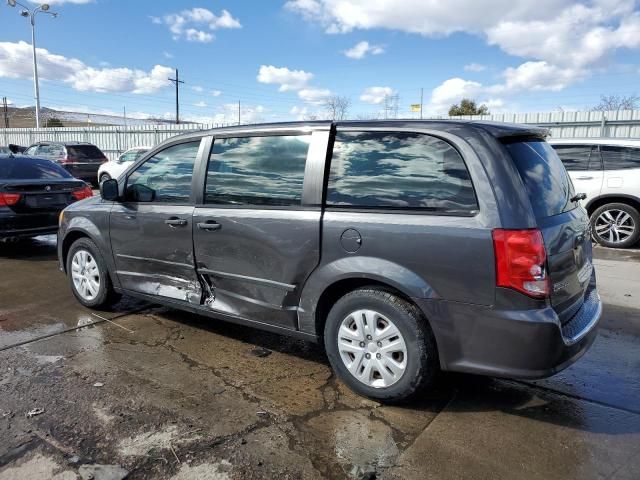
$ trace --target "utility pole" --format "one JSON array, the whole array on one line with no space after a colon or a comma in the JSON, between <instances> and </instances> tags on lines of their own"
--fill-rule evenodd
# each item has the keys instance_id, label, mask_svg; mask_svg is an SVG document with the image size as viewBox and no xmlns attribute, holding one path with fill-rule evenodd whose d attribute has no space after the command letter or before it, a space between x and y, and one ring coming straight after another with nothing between
<instances>
[{"instance_id":1,"label":"utility pole","mask_svg":"<svg viewBox=\"0 0 640 480\"><path fill-rule=\"evenodd\" d=\"M238 125L242 124L241 123L241 104L239 99L238 104Z\"/></svg>"},{"instance_id":2,"label":"utility pole","mask_svg":"<svg viewBox=\"0 0 640 480\"><path fill-rule=\"evenodd\" d=\"M167 79L175 84L176 111L176 124L180 124L179 115L179 84L184 83L184 81L179 80L179 72L177 68L175 70L175 78L169 78Z\"/></svg>"},{"instance_id":3,"label":"utility pole","mask_svg":"<svg viewBox=\"0 0 640 480\"><path fill-rule=\"evenodd\" d=\"M420 106L420 119L423 119L423 88L421 88L421 92L420 99L421 97Z\"/></svg>"},{"instance_id":4,"label":"utility pole","mask_svg":"<svg viewBox=\"0 0 640 480\"><path fill-rule=\"evenodd\" d=\"M6 97L3 97L3 106L4 122L5 128L9 128L8 108L7 99Z\"/></svg>"}]
</instances>

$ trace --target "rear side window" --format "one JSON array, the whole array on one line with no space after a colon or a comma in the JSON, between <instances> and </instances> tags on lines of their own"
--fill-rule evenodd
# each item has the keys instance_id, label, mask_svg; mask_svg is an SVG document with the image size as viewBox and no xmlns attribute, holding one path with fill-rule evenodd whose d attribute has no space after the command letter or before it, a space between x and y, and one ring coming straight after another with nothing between
<instances>
[{"instance_id":1,"label":"rear side window","mask_svg":"<svg viewBox=\"0 0 640 480\"><path fill-rule=\"evenodd\" d=\"M297 136L275 136L224 138L215 140L209 159L205 195L205 204L271 206L299 206L302 202L302 197L305 167L311 135L299 135Z\"/></svg>"},{"instance_id":2,"label":"rear side window","mask_svg":"<svg viewBox=\"0 0 640 480\"><path fill-rule=\"evenodd\" d=\"M619 146L601 146L601 151L605 170L614 170L625 169L640 168L640 148L636 148Z\"/></svg>"},{"instance_id":3,"label":"rear side window","mask_svg":"<svg viewBox=\"0 0 640 480\"><path fill-rule=\"evenodd\" d=\"M546 141L537 139L529 139L531 140L507 142L505 146L513 160L519 172L529 196L536 218L543 218L557 215L575 208L577 204L570 201L574 194L573 187L565 168L554 150Z\"/></svg>"},{"instance_id":4,"label":"rear side window","mask_svg":"<svg viewBox=\"0 0 640 480\"><path fill-rule=\"evenodd\" d=\"M469 173L460 154L448 143L432 136L415 133L365 132L341 132L336 135L327 190L326 202L328 206L362 208L380 208L421 209L449 213L468 213L479 209Z\"/></svg>"},{"instance_id":5,"label":"rear side window","mask_svg":"<svg viewBox=\"0 0 640 480\"><path fill-rule=\"evenodd\" d=\"M46 160L39 160L20 158L15 159L10 158L0 160L0 179L7 179L16 180L21 179L36 180L59 179L74 178L65 169L50 161Z\"/></svg>"},{"instance_id":6,"label":"rear side window","mask_svg":"<svg viewBox=\"0 0 640 480\"><path fill-rule=\"evenodd\" d=\"M601 170L600 158L596 147L589 146L569 145L555 145L554 148L567 170L572 171Z\"/></svg>"},{"instance_id":7,"label":"rear side window","mask_svg":"<svg viewBox=\"0 0 640 480\"><path fill-rule=\"evenodd\" d=\"M76 145L72 146L67 146L67 151L69 156L74 158L81 159L93 159L105 157L104 156L103 152L97 147L93 145Z\"/></svg>"}]
</instances>

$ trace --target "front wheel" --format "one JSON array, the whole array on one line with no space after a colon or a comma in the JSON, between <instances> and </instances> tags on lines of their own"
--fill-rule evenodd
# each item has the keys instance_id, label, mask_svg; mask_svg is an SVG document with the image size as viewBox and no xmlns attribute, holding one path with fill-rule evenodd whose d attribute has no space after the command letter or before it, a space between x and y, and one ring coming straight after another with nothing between
<instances>
[{"instance_id":1,"label":"front wheel","mask_svg":"<svg viewBox=\"0 0 640 480\"><path fill-rule=\"evenodd\" d=\"M612 248L625 248L633 246L640 238L640 213L634 208L626 204L618 203L610 203L602 206L595 210L591 216L591 222L594 239L601 245Z\"/></svg>"},{"instance_id":2,"label":"front wheel","mask_svg":"<svg viewBox=\"0 0 640 480\"><path fill-rule=\"evenodd\" d=\"M396 402L408 399L421 391L434 380L439 370L437 350L433 335L421 312L412 304L393 294L376 287L358 289L347 294L335 303L328 315L324 333L325 348L330 362L337 375L356 393L379 401Z\"/></svg>"},{"instance_id":3,"label":"front wheel","mask_svg":"<svg viewBox=\"0 0 640 480\"><path fill-rule=\"evenodd\" d=\"M106 181L107 180L111 179L111 177L108 173L104 173L100 176L99 181L100 184Z\"/></svg>"},{"instance_id":4,"label":"front wheel","mask_svg":"<svg viewBox=\"0 0 640 480\"><path fill-rule=\"evenodd\" d=\"M89 308L97 308L108 307L117 301L118 297L113 289L107 268L97 247L93 241L88 238L82 238L75 241L72 245L67 256L67 272L73 294L80 303Z\"/></svg>"}]
</instances>

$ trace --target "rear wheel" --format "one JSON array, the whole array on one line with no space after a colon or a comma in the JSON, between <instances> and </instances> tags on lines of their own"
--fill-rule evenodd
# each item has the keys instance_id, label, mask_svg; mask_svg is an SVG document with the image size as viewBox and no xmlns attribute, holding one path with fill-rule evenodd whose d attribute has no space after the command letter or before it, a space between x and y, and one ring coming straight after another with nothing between
<instances>
[{"instance_id":1,"label":"rear wheel","mask_svg":"<svg viewBox=\"0 0 640 480\"><path fill-rule=\"evenodd\" d=\"M87 238L82 238L75 241L72 245L67 256L67 273L69 277L72 291L77 300L86 307L95 308L109 307L118 300L118 296L113 289L108 271L97 247L93 241Z\"/></svg>"},{"instance_id":2,"label":"rear wheel","mask_svg":"<svg viewBox=\"0 0 640 480\"><path fill-rule=\"evenodd\" d=\"M633 246L640 238L640 213L634 208L626 204L618 203L610 203L602 206L595 210L591 216L591 220L593 235L596 241L601 245L612 248L625 248Z\"/></svg>"},{"instance_id":3,"label":"rear wheel","mask_svg":"<svg viewBox=\"0 0 640 480\"><path fill-rule=\"evenodd\" d=\"M374 287L358 289L349 293L336 302L327 316L324 340L328 357L335 372L351 389L360 394L380 401L395 402L407 399L418 393L434 380L439 370L436 344L427 322L415 306L394 294Z\"/></svg>"}]
</instances>

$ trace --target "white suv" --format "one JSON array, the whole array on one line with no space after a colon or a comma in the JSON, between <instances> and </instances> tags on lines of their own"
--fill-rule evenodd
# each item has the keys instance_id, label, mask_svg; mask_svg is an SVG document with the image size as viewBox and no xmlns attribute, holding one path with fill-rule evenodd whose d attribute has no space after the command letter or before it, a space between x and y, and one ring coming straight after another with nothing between
<instances>
[{"instance_id":1,"label":"white suv","mask_svg":"<svg viewBox=\"0 0 640 480\"><path fill-rule=\"evenodd\" d=\"M142 155L151 149L151 147L145 146L139 146L127 150L119 156L117 160L107 162L101 165L97 175L99 183L112 178L116 179L136 160Z\"/></svg>"},{"instance_id":2,"label":"white suv","mask_svg":"<svg viewBox=\"0 0 640 480\"><path fill-rule=\"evenodd\" d=\"M577 193L587 194L583 204L590 215L594 239L602 245L615 248L623 248L632 246L637 243L640 237L640 140L602 139L552 139L548 141L557 152L569 173Z\"/></svg>"}]
</instances>

